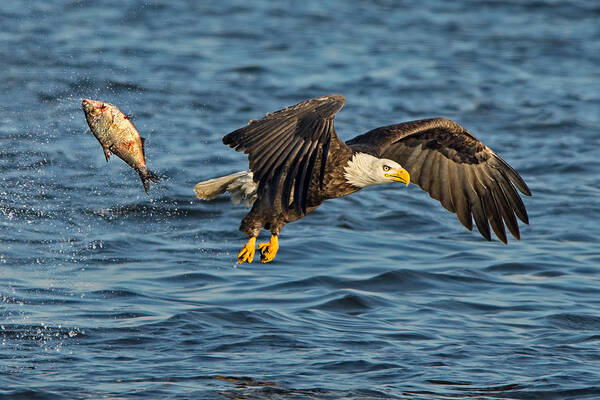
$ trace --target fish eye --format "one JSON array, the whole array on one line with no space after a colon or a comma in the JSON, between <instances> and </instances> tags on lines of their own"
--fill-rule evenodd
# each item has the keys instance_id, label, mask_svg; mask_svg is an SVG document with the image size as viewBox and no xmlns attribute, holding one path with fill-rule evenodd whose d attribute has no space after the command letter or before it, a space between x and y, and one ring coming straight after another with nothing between
<instances>
[{"instance_id":1,"label":"fish eye","mask_svg":"<svg viewBox=\"0 0 600 400\"><path fill-rule=\"evenodd\" d=\"M384 171L388 171L392 168L387 165L384 165L383 168Z\"/></svg>"}]
</instances>

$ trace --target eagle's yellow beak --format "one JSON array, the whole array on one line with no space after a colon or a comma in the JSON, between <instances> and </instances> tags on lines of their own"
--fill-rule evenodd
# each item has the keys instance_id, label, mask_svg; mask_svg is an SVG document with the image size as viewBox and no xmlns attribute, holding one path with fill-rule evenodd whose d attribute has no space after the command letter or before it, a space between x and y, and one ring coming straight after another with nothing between
<instances>
[{"instance_id":1,"label":"eagle's yellow beak","mask_svg":"<svg viewBox=\"0 0 600 400\"><path fill-rule=\"evenodd\" d=\"M394 173L391 173L385 174L385 176L391 178L395 181L398 181L404 183L408 186L408 185L410 181L410 177L409 172L402 168L398 168Z\"/></svg>"}]
</instances>

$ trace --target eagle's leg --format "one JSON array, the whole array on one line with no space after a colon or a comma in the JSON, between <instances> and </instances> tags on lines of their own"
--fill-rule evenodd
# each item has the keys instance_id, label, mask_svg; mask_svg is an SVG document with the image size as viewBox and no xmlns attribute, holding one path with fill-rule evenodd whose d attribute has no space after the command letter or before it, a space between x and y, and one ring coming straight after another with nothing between
<instances>
[{"instance_id":1,"label":"eagle's leg","mask_svg":"<svg viewBox=\"0 0 600 400\"><path fill-rule=\"evenodd\" d=\"M247 242L241 250L238 255L238 261L236 261L240 264L244 262L246 262L251 263L253 260L255 252L256 237L250 237Z\"/></svg>"},{"instance_id":2,"label":"eagle's leg","mask_svg":"<svg viewBox=\"0 0 600 400\"><path fill-rule=\"evenodd\" d=\"M279 248L278 241L278 235L272 233L270 242L261 243L257 246L261 255L261 261L264 263L272 261L274 259Z\"/></svg>"}]
</instances>

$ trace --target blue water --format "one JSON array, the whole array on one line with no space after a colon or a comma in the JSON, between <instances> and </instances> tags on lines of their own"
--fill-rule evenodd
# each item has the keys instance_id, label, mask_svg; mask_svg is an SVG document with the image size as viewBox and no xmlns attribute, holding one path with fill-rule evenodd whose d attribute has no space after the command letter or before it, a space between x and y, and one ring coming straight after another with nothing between
<instances>
[{"instance_id":1,"label":"blue water","mask_svg":"<svg viewBox=\"0 0 600 400\"><path fill-rule=\"evenodd\" d=\"M330 1L277 2L109 1L0 1L0 399L126 398L271 399L353 399L428 398L592 399L600 397L600 68L600 5L595 1ZM235 266L236 255L246 239L236 230L246 211L224 199L205 204L194 199L192 188L197 181L247 168L246 158L221 144L221 136L268 112L324 93L344 93L348 103L335 120L338 134L346 140L373 127L438 115L459 121L522 173L534 196L525 200L532 224L522 227L522 241L488 242L461 227L456 218L415 186L387 185L328 202L314 213L282 230L280 252L273 263ZM146 196L135 172L115 157L107 165L100 147L88 129L79 103L84 96L117 103L146 138L147 165L164 179Z\"/></svg>"}]
</instances>

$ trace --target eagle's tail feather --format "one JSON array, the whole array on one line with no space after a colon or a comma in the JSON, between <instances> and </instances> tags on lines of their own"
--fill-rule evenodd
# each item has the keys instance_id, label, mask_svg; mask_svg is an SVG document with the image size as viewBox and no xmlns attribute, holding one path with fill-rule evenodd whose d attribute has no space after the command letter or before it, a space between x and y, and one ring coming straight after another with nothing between
<instances>
[{"instance_id":1,"label":"eagle's tail feather","mask_svg":"<svg viewBox=\"0 0 600 400\"><path fill-rule=\"evenodd\" d=\"M231 194L231 199L234 204L238 204L244 201L247 208L255 202L257 185L253 180L253 174L249 171L242 171L232 174L197 183L194 188L197 198L204 200L209 200L213 199L219 195L228 192Z\"/></svg>"}]
</instances>

